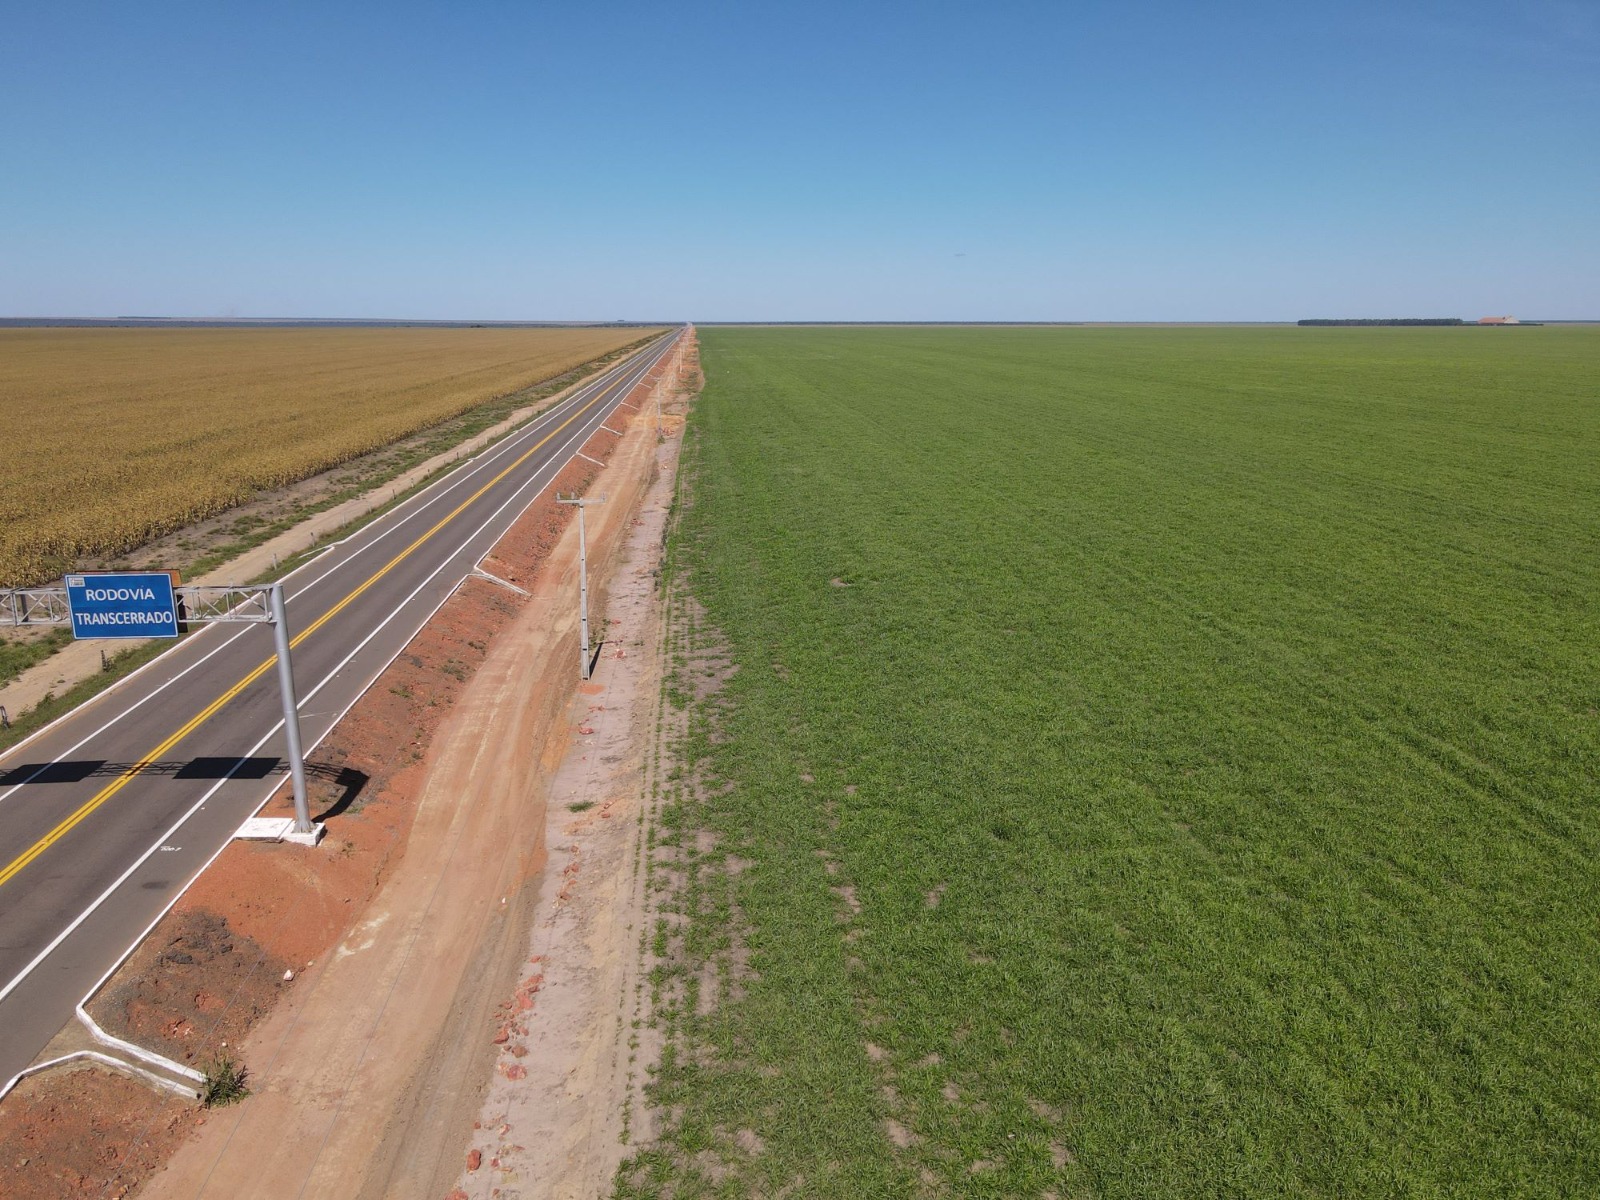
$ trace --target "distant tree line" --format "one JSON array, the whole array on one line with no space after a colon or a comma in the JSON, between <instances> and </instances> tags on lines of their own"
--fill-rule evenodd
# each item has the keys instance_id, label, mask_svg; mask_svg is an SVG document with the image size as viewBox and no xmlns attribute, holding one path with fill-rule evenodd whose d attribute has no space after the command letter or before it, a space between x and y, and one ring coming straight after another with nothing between
<instances>
[{"instance_id":1,"label":"distant tree line","mask_svg":"<svg viewBox=\"0 0 1600 1200\"><path fill-rule=\"evenodd\" d=\"M1299 326L1329 326L1459 326L1468 323L1459 318L1364 318L1362 319L1303 319L1298 321Z\"/></svg>"}]
</instances>

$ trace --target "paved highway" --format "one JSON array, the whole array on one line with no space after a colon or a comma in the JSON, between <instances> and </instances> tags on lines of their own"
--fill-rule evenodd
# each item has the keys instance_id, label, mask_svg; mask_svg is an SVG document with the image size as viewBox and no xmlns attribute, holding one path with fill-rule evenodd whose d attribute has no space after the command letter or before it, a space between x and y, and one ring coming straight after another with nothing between
<instances>
[{"instance_id":1,"label":"paved highway","mask_svg":"<svg viewBox=\"0 0 1600 1200\"><path fill-rule=\"evenodd\" d=\"M206 625L128 681L0 758L0 1086L27 1066L96 984L283 779L283 726L275 669L271 629L264 625ZM669 334L588 384L529 424L284 579L304 743L309 748L319 742L533 500L670 349L678 334Z\"/></svg>"}]
</instances>

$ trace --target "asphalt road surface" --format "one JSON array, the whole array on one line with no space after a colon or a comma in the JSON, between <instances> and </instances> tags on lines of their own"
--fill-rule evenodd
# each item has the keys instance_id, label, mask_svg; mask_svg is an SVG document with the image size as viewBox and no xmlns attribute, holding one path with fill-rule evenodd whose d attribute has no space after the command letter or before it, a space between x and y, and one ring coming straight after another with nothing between
<instances>
[{"instance_id":1,"label":"asphalt road surface","mask_svg":"<svg viewBox=\"0 0 1600 1200\"><path fill-rule=\"evenodd\" d=\"M282 713L275 668L271 627L261 624L216 624L202 627L131 679L0 758L0 1086L29 1064L85 997L286 776ZM533 421L284 579L303 738L308 753L404 646L677 339L672 333L621 363Z\"/></svg>"}]
</instances>

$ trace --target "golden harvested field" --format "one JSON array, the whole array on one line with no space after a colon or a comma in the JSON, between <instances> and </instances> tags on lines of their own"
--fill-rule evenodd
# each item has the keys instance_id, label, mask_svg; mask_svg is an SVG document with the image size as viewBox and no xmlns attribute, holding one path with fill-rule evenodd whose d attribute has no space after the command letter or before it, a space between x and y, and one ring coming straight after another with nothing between
<instances>
[{"instance_id":1,"label":"golden harvested field","mask_svg":"<svg viewBox=\"0 0 1600 1200\"><path fill-rule=\"evenodd\" d=\"M474 407L560 374L647 335L639 328L301 328L233 329L0 329L0 587L43 583L83 556L114 555L246 500L258 491L294 482Z\"/></svg>"}]
</instances>

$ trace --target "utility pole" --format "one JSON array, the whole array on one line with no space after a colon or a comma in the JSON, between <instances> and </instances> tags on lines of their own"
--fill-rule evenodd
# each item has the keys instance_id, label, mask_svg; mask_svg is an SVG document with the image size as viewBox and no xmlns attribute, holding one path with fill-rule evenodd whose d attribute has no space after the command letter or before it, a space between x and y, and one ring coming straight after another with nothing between
<instances>
[{"instance_id":1,"label":"utility pole","mask_svg":"<svg viewBox=\"0 0 1600 1200\"><path fill-rule=\"evenodd\" d=\"M663 435L664 431L663 426L662 387L667 379L677 379L676 367L681 360L683 335L681 331L675 342L671 356L673 366L665 374L662 381L658 383L654 390L656 413L656 418L658 441Z\"/></svg>"},{"instance_id":2,"label":"utility pole","mask_svg":"<svg viewBox=\"0 0 1600 1200\"><path fill-rule=\"evenodd\" d=\"M580 679L587 681L591 674L590 642L587 595L586 536L584 518L584 507L605 503L605 495L595 499L580 498L575 495L564 498L557 493L557 503L576 506L578 511L580 550Z\"/></svg>"},{"instance_id":3,"label":"utility pole","mask_svg":"<svg viewBox=\"0 0 1600 1200\"><path fill-rule=\"evenodd\" d=\"M288 840L314 845L320 840L324 827L312 823L309 814L305 768L300 733L297 701L293 679L283 586L281 582L270 585L270 621L273 627L285 732L292 784L295 815L293 831L288 835Z\"/></svg>"}]
</instances>

